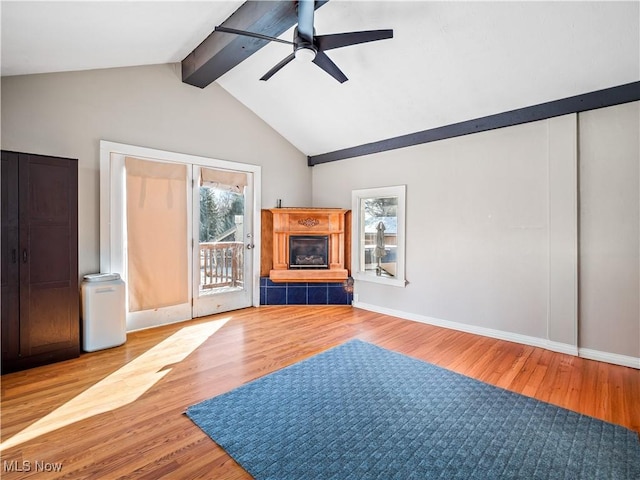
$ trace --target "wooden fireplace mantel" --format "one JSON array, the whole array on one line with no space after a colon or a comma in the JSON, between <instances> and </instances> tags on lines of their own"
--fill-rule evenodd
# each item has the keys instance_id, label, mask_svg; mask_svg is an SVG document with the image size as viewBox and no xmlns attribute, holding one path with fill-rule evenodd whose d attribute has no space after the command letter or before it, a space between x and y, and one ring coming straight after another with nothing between
<instances>
[{"instance_id":1,"label":"wooden fireplace mantel","mask_svg":"<svg viewBox=\"0 0 640 480\"><path fill-rule=\"evenodd\" d=\"M330 208L276 208L262 211L262 249L261 276L269 276L273 282L327 282L344 281L349 277L350 257L350 210ZM328 263L329 269L289 269L289 235L327 235L329 239Z\"/></svg>"}]
</instances>

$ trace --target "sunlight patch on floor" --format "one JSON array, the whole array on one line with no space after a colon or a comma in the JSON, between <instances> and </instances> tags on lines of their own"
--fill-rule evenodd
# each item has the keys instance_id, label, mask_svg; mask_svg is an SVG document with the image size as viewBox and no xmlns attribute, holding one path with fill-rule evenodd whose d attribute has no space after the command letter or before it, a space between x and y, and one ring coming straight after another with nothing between
<instances>
[{"instance_id":1,"label":"sunlight patch on floor","mask_svg":"<svg viewBox=\"0 0 640 480\"><path fill-rule=\"evenodd\" d=\"M230 320L231 316L210 322L184 327L149 350L23 430L0 444L0 451L16 446L45 434L79 421L119 408L135 401L171 371L173 365L183 360Z\"/></svg>"}]
</instances>

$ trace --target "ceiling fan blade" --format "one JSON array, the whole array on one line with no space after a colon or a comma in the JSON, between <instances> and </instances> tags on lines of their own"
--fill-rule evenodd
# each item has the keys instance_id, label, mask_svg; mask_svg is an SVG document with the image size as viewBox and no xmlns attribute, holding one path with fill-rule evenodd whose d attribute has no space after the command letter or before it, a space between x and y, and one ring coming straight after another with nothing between
<instances>
[{"instance_id":1,"label":"ceiling fan blade","mask_svg":"<svg viewBox=\"0 0 640 480\"><path fill-rule=\"evenodd\" d=\"M278 38L251 32L229 28L222 26L217 26L214 30L216 31L250 37L256 38L264 40L271 41L293 45L293 42L288 41L284 40Z\"/></svg>"},{"instance_id":2,"label":"ceiling fan blade","mask_svg":"<svg viewBox=\"0 0 640 480\"><path fill-rule=\"evenodd\" d=\"M308 42L313 44L314 32L314 10L315 4L314 0L298 0L298 23L297 30L299 37Z\"/></svg>"},{"instance_id":3,"label":"ceiling fan blade","mask_svg":"<svg viewBox=\"0 0 640 480\"><path fill-rule=\"evenodd\" d=\"M292 53L268 71L264 76L259 79L265 81L270 78L282 68L287 64L292 61L295 57L295 53Z\"/></svg>"},{"instance_id":4,"label":"ceiling fan blade","mask_svg":"<svg viewBox=\"0 0 640 480\"><path fill-rule=\"evenodd\" d=\"M328 56L321 51L318 51L315 58L312 62L321 68L341 83L343 83L348 80L344 73L338 68Z\"/></svg>"},{"instance_id":5,"label":"ceiling fan blade","mask_svg":"<svg viewBox=\"0 0 640 480\"><path fill-rule=\"evenodd\" d=\"M386 39L393 38L393 29L387 29L385 30L377 30L352 32L324 35L315 36L315 44L320 51L324 51L328 50L352 45Z\"/></svg>"}]
</instances>

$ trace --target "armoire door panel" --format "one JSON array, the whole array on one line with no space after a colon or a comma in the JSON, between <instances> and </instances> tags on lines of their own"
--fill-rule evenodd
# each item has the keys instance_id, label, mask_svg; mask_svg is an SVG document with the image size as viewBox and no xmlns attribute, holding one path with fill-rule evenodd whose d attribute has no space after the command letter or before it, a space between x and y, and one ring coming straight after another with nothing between
<instances>
[{"instance_id":1,"label":"armoire door panel","mask_svg":"<svg viewBox=\"0 0 640 480\"><path fill-rule=\"evenodd\" d=\"M22 265L21 274L21 355L33 355L71 346L76 340L78 331L77 312L72 309L78 306L77 285L77 253L73 252L70 240L77 237L71 221L77 213L77 196L71 194L77 182L72 161L38 156L29 156L29 162L21 159L20 170L21 222L29 224L21 228ZM70 308L70 293L75 294Z\"/></svg>"},{"instance_id":2,"label":"armoire door panel","mask_svg":"<svg viewBox=\"0 0 640 480\"><path fill-rule=\"evenodd\" d=\"M69 301L70 293L69 288L42 288L32 287L29 296L29 317L23 320L23 343L21 347L23 355L33 355L60 349L72 347L77 342L78 324L75 320L77 313L70 311Z\"/></svg>"},{"instance_id":3,"label":"armoire door panel","mask_svg":"<svg viewBox=\"0 0 640 480\"><path fill-rule=\"evenodd\" d=\"M30 227L29 238L28 257L27 262L29 266L30 284L35 285L53 282L57 283L62 282L68 286L70 277L71 253L68 248L69 242L69 229L68 224L62 225L47 225L37 224Z\"/></svg>"},{"instance_id":4,"label":"armoire door panel","mask_svg":"<svg viewBox=\"0 0 640 480\"><path fill-rule=\"evenodd\" d=\"M29 182L33 187L28 190L29 204L29 221L60 222L68 222L70 201L69 195L70 165L63 165L51 164L51 160L45 159L32 159L28 165Z\"/></svg>"}]
</instances>

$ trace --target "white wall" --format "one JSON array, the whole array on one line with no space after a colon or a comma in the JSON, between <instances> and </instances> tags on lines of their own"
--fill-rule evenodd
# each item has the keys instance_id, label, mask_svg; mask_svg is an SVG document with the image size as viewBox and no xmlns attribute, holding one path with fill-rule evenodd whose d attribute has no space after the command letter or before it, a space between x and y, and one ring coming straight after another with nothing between
<instances>
[{"instance_id":1,"label":"white wall","mask_svg":"<svg viewBox=\"0 0 640 480\"><path fill-rule=\"evenodd\" d=\"M79 159L79 274L99 271L99 141L104 140L263 166L262 208L274 207L280 197L285 205L309 205L311 173L304 156L270 127L216 84L201 89L181 83L179 65L150 66L52 74L6 77L1 79L1 143L2 149L75 158Z\"/></svg>"},{"instance_id":2,"label":"white wall","mask_svg":"<svg viewBox=\"0 0 640 480\"><path fill-rule=\"evenodd\" d=\"M640 129L640 101L614 107L587 112L581 115L579 124L580 140L580 324L579 332L580 346L586 356L591 356L593 351L613 352L634 357L640 357Z\"/></svg>"},{"instance_id":3,"label":"white wall","mask_svg":"<svg viewBox=\"0 0 640 480\"><path fill-rule=\"evenodd\" d=\"M349 207L352 189L407 184L407 230L406 267L408 286L401 288L357 281L355 289L360 306L418 320L541 346L577 355L580 346L578 342L578 116L573 115L315 166L313 170L313 206ZM624 291L625 302L635 302L636 308L623 318L614 314L608 320L609 341L587 344L609 355L608 360L640 367L640 337L638 333L638 222L638 130L636 121L634 134L601 140L608 146L623 141L631 151L620 175L631 177L630 212L617 218L635 217L634 232L626 241L636 256L626 255L630 271L620 271L620 282L631 276L635 281ZM609 122L616 112L594 118L596 130L599 122ZM637 101L630 109L637 113ZM627 125L628 116L619 122Z\"/></svg>"}]
</instances>

